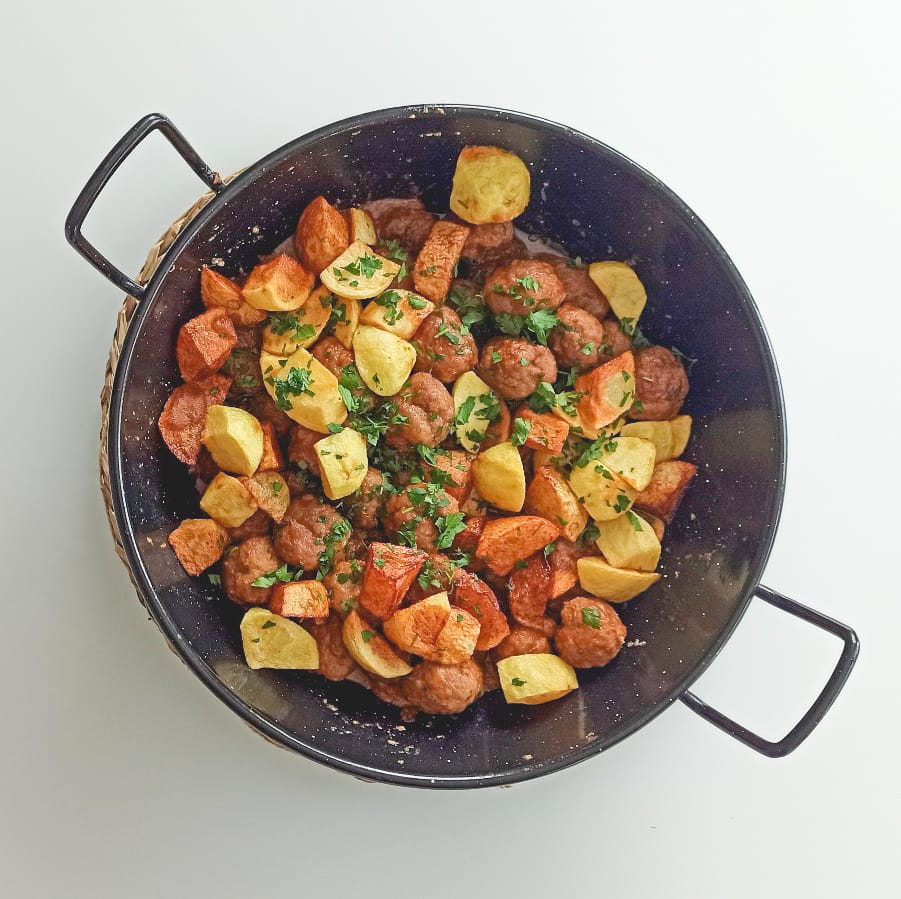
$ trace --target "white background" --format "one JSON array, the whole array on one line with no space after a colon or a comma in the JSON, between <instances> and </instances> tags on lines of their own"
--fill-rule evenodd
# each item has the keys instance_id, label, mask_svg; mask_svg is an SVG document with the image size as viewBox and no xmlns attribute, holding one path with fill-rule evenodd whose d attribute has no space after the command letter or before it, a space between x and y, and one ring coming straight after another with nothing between
<instances>
[{"instance_id":1,"label":"white background","mask_svg":"<svg viewBox=\"0 0 901 899\"><path fill-rule=\"evenodd\" d=\"M424 3L265 3L118 2L21 4L5 17L0 66L4 135L0 142L3 275L2 596L4 611L0 786L0 895L5 897L316 896L416 897L577 895L699 897L898 895L899 777L898 395L899 119L897 26L886 3ZM102 155L142 113L169 114L215 169L228 173L316 126L362 111L408 102L476 102L528 111L581 128L631 156L669 183L713 229L743 272L767 321L784 379L791 440L785 513L765 582L858 628L863 653L847 688L811 740L785 761L766 761L677 706L610 752L561 774L510 789L448 794L367 785L276 749L256 737L180 666L142 611L110 542L96 480L98 394L120 295L64 245L62 223L70 203ZM816 694L837 655L838 642L756 603L721 656L697 685L698 693L769 737L780 737ZM200 186L157 135L117 175L89 222L88 236L128 271L136 272L152 240L200 193Z\"/></svg>"}]
</instances>

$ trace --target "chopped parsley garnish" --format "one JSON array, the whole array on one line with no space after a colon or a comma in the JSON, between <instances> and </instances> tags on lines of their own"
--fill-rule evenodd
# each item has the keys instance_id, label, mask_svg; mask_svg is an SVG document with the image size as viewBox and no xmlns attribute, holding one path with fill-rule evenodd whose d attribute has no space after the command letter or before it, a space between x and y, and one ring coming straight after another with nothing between
<instances>
[{"instance_id":1,"label":"chopped parsley garnish","mask_svg":"<svg viewBox=\"0 0 901 899\"><path fill-rule=\"evenodd\" d=\"M549 333L560 323L554 310L541 308L530 311L526 316L505 313L501 313L494 316L496 326L503 334L511 336L519 336L526 332L531 332L540 344L546 346Z\"/></svg>"},{"instance_id":2,"label":"chopped parsley garnish","mask_svg":"<svg viewBox=\"0 0 901 899\"><path fill-rule=\"evenodd\" d=\"M302 579L304 572L303 567L293 568L286 563L276 569L265 573L257 577L250 585L254 587L267 588L271 587L276 583L286 583Z\"/></svg>"},{"instance_id":3,"label":"chopped parsley garnish","mask_svg":"<svg viewBox=\"0 0 901 899\"><path fill-rule=\"evenodd\" d=\"M643 532L644 528L641 519L633 511L627 511L626 516L635 531L639 532Z\"/></svg>"},{"instance_id":4,"label":"chopped parsley garnish","mask_svg":"<svg viewBox=\"0 0 901 899\"><path fill-rule=\"evenodd\" d=\"M581 610L582 619L584 624L594 629L600 630L601 626L599 611L597 607L593 606L585 607Z\"/></svg>"},{"instance_id":5,"label":"chopped parsley garnish","mask_svg":"<svg viewBox=\"0 0 901 899\"><path fill-rule=\"evenodd\" d=\"M436 547L439 549L445 549L450 548L456 535L466 529L465 520L465 514L457 512L438 518L435 523L438 529L438 536L436 540Z\"/></svg>"},{"instance_id":6,"label":"chopped parsley garnish","mask_svg":"<svg viewBox=\"0 0 901 899\"><path fill-rule=\"evenodd\" d=\"M215 586L221 585L222 579L220 574L214 573L208 573L207 576L210 583Z\"/></svg>"},{"instance_id":7,"label":"chopped parsley garnish","mask_svg":"<svg viewBox=\"0 0 901 899\"><path fill-rule=\"evenodd\" d=\"M268 629L276 626L276 622L270 619L269 619L261 625L261 629Z\"/></svg>"},{"instance_id":8,"label":"chopped parsley garnish","mask_svg":"<svg viewBox=\"0 0 901 899\"><path fill-rule=\"evenodd\" d=\"M511 681L511 685L518 687L524 686L527 682L524 680L517 677L513 677Z\"/></svg>"},{"instance_id":9,"label":"chopped parsley garnish","mask_svg":"<svg viewBox=\"0 0 901 899\"><path fill-rule=\"evenodd\" d=\"M532 427L532 421L518 417L515 417L512 424L512 431L510 441L514 446L522 446L528 438Z\"/></svg>"},{"instance_id":10,"label":"chopped parsley garnish","mask_svg":"<svg viewBox=\"0 0 901 899\"><path fill-rule=\"evenodd\" d=\"M386 291L379 296L375 298L376 304L385 308L383 316L385 323L389 325L394 325L404 317L403 311L399 308L398 304L401 299L400 293L396 290L391 289Z\"/></svg>"},{"instance_id":11,"label":"chopped parsley garnish","mask_svg":"<svg viewBox=\"0 0 901 899\"><path fill-rule=\"evenodd\" d=\"M327 426L328 432L331 434L338 434L344 431L344 426L334 423L328 423Z\"/></svg>"},{"instance_id":12,"label":"chopped parsley garnish","mask_svg":"<svg viewBox=\"0 0 901 899\"><path fill-rule=\"evenodd\" d=\"M351 530L350 522L342 518L333 524L327 534L322 539L325 548L319 553L316 579L321 581L331 570L337 545L350 536Z\"/></svg>"},{"instance_id":13,"label":"chopped parsley garnish","mask_svg":"<svg viewBox=\"0 0 901 899\"><path fill-rule=\"evenodd\" d=\"M309 368L299 368L291 367L285 377L278 378L271 376L265 380L273 387L275 404L281 411L290 411L292 407L291 397L305 394L313 396L314 394L310 387L312 376Z\"/></svg>"},{"instance_id":14,"label":"chopped parsley garnish","mask_svg":"<svg viewBox=\"0 0 901 899\"><path fill-rule=\"evenodd\" d=\"M316 328L308 324L303 324L293 312L275 312L269 314L269 327L273 334L278 335L291 334L291 340L298 342L311 339L316 336Z\"/></svg>"},{"instance_id":15,"label":"chopped parsley garnish","mask_svg":"<svg viewBox=\"0 0 901 899\"><path fill-rule=\"evenodd\" d=\"M369 643L373 638L375 636L373 632L367 629L361 632L361 636L364 643Z\"/></svg>"}]
</instances>

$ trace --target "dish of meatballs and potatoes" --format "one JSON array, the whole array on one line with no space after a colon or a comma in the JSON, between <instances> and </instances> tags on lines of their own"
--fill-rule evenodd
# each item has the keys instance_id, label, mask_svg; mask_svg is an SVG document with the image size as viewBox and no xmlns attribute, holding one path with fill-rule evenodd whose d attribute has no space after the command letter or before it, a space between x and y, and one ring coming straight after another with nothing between
<instances>
[{"instance_id":1,"label":"dish of meatballs and potatoes","mask_svg":"<svg viewBox=\"0 0 901 899\"><path fill-rule=\"evenodd\" d=\"M239 628L248 667L309 670L332 680L352 679L403 713L457 714L497 687L508 703L538 704L578 690L577 669L605 666L619 654L627 634L616 608L655 584L664 534L697 467L681 458L690 437L691 418L679 413L690 387L680 353L649 342L638 324L648 297L638 273L625 261L572 259L536 240L522 240L512 225L530 201L530 170L520 158L498 147L466 146L458 156L447 215L433 213L417 198L383 198L342 210L320 195L306 205L291 239L246 274L202 267L199 293L206 311L181 326L175 350L182 379L163 407L158 426L168 448L196 477L200 512L171 531L169 544L188 575L205 576L245 611Z\"/></svg>"}]
</instances>

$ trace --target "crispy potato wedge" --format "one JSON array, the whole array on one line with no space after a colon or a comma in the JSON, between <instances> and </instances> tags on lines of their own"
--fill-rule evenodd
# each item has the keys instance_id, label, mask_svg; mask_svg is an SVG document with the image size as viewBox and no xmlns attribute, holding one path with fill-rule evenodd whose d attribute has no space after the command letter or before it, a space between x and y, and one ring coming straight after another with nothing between
<instances>
[{"instance_id":1,"label":"crispy potato wedge","mask_svg":"<svg viewBox=\"0 0 901 899\"><path fill-rule=\"evenodd\" d=\"M691 416L685 415L680 415L669 421L642 421L630 422L621 429L621 436L640 437L650 440L656 445L656 463L680 457L684 451L690 436L692 421Z\"/></svg>"},{"instance_id":2,"label":"crispy potato wedge","mask_svg":"<svg viewBox=\"0 0 901 899\"><path fill-rule=\"evenodd\" d=\"M200 508L225 528L234 528L244 523L257 509L257 505L250 492L239 479L221 472L213 478L200 500Z\"/></svg>"},{"instance_id":3,"label":"crispy potato wedge","mask_svg":"<svg viewBox=\"0 0 901 899\"><path fill-rule=\"evenodd\" d=\"M376 394L382 396L392 396L400 391L413 369L417 356L415 348L408 342L393 334L376 327L360 324L355 332L352 345L357 368L364 383Z\"/></svg>"},{"instance_id":4,"label":"crispy potato wedge","mask_svg":"<svg viewBox=\"0 0 901 899\"><path fill-rule=\"evenodd\" d=\"M562 536L570 541L576 541L588 523L588 514L568 484L564 475L554 468L547 466L537 468L526 492L524 508L527 512L538 515L558 525Z\"/></svg>"},{"instance_id":5,"label":"crispy potato wedge","mask_svg":"<svg viewBox=\"0 0 901 899\"><path fill-rule=\"evenodd\" d=\"M290 493L286 482L282 475L275 471L259 471L251 477L242 478L241 483L247 488L257 505L261 509L275 521L279 522L284 516L290 501Z\"/></svg>"},{"instance_id":6,"label":"crispy potato wedge","mask_svg":"<svg viewBox=\"0 0 901 899\"><path fill-rule=\"evenodd\" d=\"M511 617L519 624L537 629L542 629L545 617L547 604L550 597L551 579L550 565L544 551L534 552L528 559L516 563L508 579L508 610Z\"/></svg>"},{"instance_id":7,"label":"crispy potato wedge","mask_svg":"<svg viewBox=\"0 0 901 899\"><path fill-rule=\"evenodd\" d=\"M412 291L392 288L370 301L362 310L359 320L360 324L372 326L388 332L404 340L409 340L419 327L421 323L435 308L433 303Z\"/></svg>"},{"instance_id":8,"label":"crispy potato wedge","mask_svg":"<svg viewBox=\"0 0 901 899\"><path fill-rule=\"evenodd\" d=\"M658 564L661 552L661 544L651 524L631 510L618 518L598 523L599 535L596 541L596 545L610 565L616 568L634 569L641 571L654 571Z\"/></svg>"},{"instance_id":9,"label":"crispy potato wedge","mask_svg":"<svg viewBox=\"0 0 901 899\"><path fill-rule=\"evenodd\" d=\"M360 487L368 471L367 441L359 432L350 428L346 428L323 438L314 444L314 450L318 459L324 492L329 499L336 500L349 495Z\"/></svg>"},{"instance_id":10,"label":"crispy potato wedge","mask_svg":"<svg viewBox=\"0 0 901 899\"><path fill-rule=\"evenodd\" d=\"M454 584L454 606L464 609L478 620L480 628L475 647L476 651L486 651L498 645L510 632L509 623L501 608L494 592L489 585L465 568L460 568L456 574Z\"/></svg>"},{"instance_id":11,"label":"crispy potato wedge","mask_svg":"<svg viewBox=\"0 0 901 899\"><path fill-rule=\"evenodd\" d=\"M647 295L644 287L634 270L625 263L614 261L593 262L588 269L589 276L607 300L612 310L624 327L626 333L631 334L641 315L647 300Z\"/></svg>"},{"instance_id":12,"label":"crispy potato wedge","mask_svg":"<svg viewBox=\"0 0 901 899\"><path fill-rule=\"evenodd\" d=\"M504 697L507 703L534 705L556 700L579 687L575 670L558 656L548 653L533 653L504 658L496 664Z\"/></svg>"},{"instance_id":13,"label":"crispy potato wedge","mask_svg":"<svg viewBox=\"0 0 901 899\"><path fill-rule=\"evenodd\" d=\"M209 407L219 403L225 398L231 382L229 378L215 375L203 383L179 385L170 395L159 418L158 425L163 440L176 458L188 465L196 464L202 444L202 436Z\"/></svg>"},{"instance_id":14,"label":"crispy potato wedge","mask_svg":"<svg viewBox=\"0 0 901 899\"><path fill-rule=\"evenodd\" d=\"M554 550L548 557L551 573L551 580L549 594L549 598L553 599L563 595L575 586L578 581L577 560L581 554L581 550L574 544L563 541L556 541Z\"/></svg>"},{"instance_id":15,"label":"crispy potato wedge","mask_svg":"<svg viewBox=\"0 0 901 899\"><path fill-rule=\"evenodd\" d=\"M662 544L664 538L666 525L662 519L648 512L643 510L641 515L642 519L648 522L656 535L658 540Z\"/></svg>"},{"instance_id":16,"label":"crispy potato wedge","mask_svg":"<svg viewBox=\"0 0 901 899\"><path fill-rule=\"evenodd\" d=\"M377 676L388 679L404 676L412 671L412 667L394 650L387 640L362 619L356 611L351 611L344 620L342 634L346 648L355 661L365 670Z\"/></svg>"},{"instance_id":17,"label":"crispy potato wedge","mask_svg":"<svg viewBox=\"0 0 901 899\"><path fill-rule=\"evenodd\" d=\"M634 356L628 351L578 377L575 382L575 390L583 394L576 406L583 428L588 428L596 431L608 425L627 412L635 400L635 379Z\"/></svg>"},{"instance_id":18,"label":"crispy potato wedge","mask_svg":"<svg viewBox=\"0 0 901 899\"><path fill-rule=\"evenodd\" d=\"M220 469L235 474L249 476L255 473L262 459L264 444L263 431L259 421L252 415L244 410L236 407L220 405L213 405L208 408L202 437L202 442Z\"/></svg>"},{"instance_id":19,"label":"crispy potato wedge","mask_svg":"<svg viewBox=\"0 0 901 899\"><path fill-rule=\"evenodd\" d=\"M397 647L405 652L425 657L435 651L438 639L451 613L451 609L446 592L437 593L411 605L399 609L383 622L383 634Z\"/></svg>"},{"instance_id":20,"label":"crispy potato wedge","mask_svg":"<svg viewBox=\"0 0 901 899\"><path fill-rule=\"evenodd\" d=\"M417 258L413 268L413 279L416 290L424 297L436 303L442 302L450 289L461 253L470 230L467 226L461 225L446 219L439 219L434 224Z\"/></svg>"},{"instance_id":21,"label":"crispy potato wedge","mask_svg":"<svg viewBox=\"0 0 901 899\"><path fill-rule=\"evenodd\" d=\"M600 429L589 426L583 418L576 407L575 414L570 414L559 406L554 406L551 413L567 424L569 430L573 433L584 437L591 440L597 439L600 435Z\"/></svg>"},{"instance_id":22,"label":"crispy potato wedge","mask_svg":"<svg viewBox=\"0 0 901 899\"><path fill-rule=\"evenodd\" d=\"M455 423L455 431L458 442L469 452L477 453L491 422L487 417L480 417L480 412L489 407L497 406L499 399L490 386L472 371L466 371L454 383L452 391L456 416Z\"/></svg>"},{"instance_id":23,"label":"crispy potato wedge","mask_svg":"<svg viewBox=\"0 0 901 899\"><path fill-rule=\"evenodd\" d=\"M454 175L449 205L452 211L463 220L473 224L481 224L512 221L524 211L530 199L530 176L528 168L518 156L498 147L490 146L466 146L459 154Z\"/></svg>"},{"instance_id":24,"label":"crispy potato wedge","mask_svg":"<svg viewBox=\"0 0 901 899\"><path fill-rule=\"evenodd\" d=\"M315 639L301 626L262 607L255 607L248 610L242 619L240 627L245 658L250 669L293 669L314 670L319 667L319 653Z\"/></svg>"},{"instance_id":25,"label":"crispy potato wedge","mask_svg":"<svg viewBox=\"0 0 901 899\"><path fill-rule=\"evenodd\" d=\"M486 521L477 545L476 554L494 573L502 576L508 574L516 563L527 558L560 536L560 529L554 524L539 516L514 516Z\"/></svg>"},{"instance_id":26,"label":"crispy potato wedge","mask_svg":"<svg viewBox=\"0 0 901 899\"><path fill-rule=\"evenodd\" d=\"M609 440L602 448L601 463L634 490L641 491L648 485L653 473L656 456L656 447L652 441L640 437L630 436L618 436Z\"/></svg>"},{"instance_id":27,"label":"crispy potato wedge","mask_svg":"<svg viewBox=\"0 0 901 899\"><path fill-rule=\"evenodd\" d=\"M200 278L200 289L202 302L207 309L220 307L225 308L236 327L251 327L265 320L265 312L254 308L245 301L240 288L236 282L206 266L202 266Z\"/></svg>"},{"instance_id":28,"label":"crispy potato wedge","mask_svg":"<svg viewBox=\"0 0 901 899\"><path fill-rule=\"evenodd\" d=\"M251 272L242 289L242 295L249 305L257 309L273 312L293 311L300 308L307 301L314 284L314 276L292 257L282 254L269 261L256 266Z\"/></svg>"},{"instance_id":29,"label":"crispy potato wedge","mask_svg":"<svg viewBox=\"0 0 901 899\"><path fill-rule=\"evenodd\" d=\"M189 575L197 576L219 560L228 542L228 533L217 521L210 519L185 519L169 535L169 543L182 566Z\"/></svg>"},{"instance_id":30,"label":"crispy potato wedge","mask_svg":"<svg viewBox=\"0 0 901 899\"><path fill-rule=\"evenodd\" d=\"M333 293L340 297L362 300L377 296L387 290L400 268L398 264L375 253L371 248L361 241L355 241L320 274L321 281Z\"/></svg>"},{"instance_id":31,"label":"crispy potato wedge","mask_svg":"<svg viewBox=\"0 0 901 899\"><path fill-rule=\"evenodd\" d=\"M432 481L440 478L446 492L462 504L467 500L472 490L473 480L472 471L473 457L461 450L436 451L434 464L423 461L423 476L426 481ZM435 476L438 471L443 472L443 476ZM445 483L449 476L451 483Z\"/></svg>"},{"instance_id":32,"label":"crispy potato wedge","mask_svg":"<svg viewBox=\"0 0 901 899\"><path fill-rule=\"evenodd\" d=\"M569 478L569 487L594 520L599 522L611 520L623 514L631 508L638 493L598 461L591 461L585 467L574 466Z\"/></svg>"},{"instance_id":33,"label":"crispy potato wedge","mask_svg":"<svg viewBox=\"0 0 901 899\"><path fill-rule=\"evenodd\" d=\"M569 424L567 419L547 413L536 413L527 406L523 405L516 410L515 417L523 420L528 423L529 432L523 444L524 447L547 453L552 455L561 453L569 432Z\"/></svg>"},{"instance_id":34,"label":"crispy potato wedge","mask_svg":"<svg viewBox=\"0 0 901 899\"><path fill-rule=\"evenodd\" d=\"M275 584L273 588L268 605L271 612L287 618L305 618L324 619L328 617L330 609L328 594L322 583L316 579Z\"/></svg>"},{"instance_id":35,"label":"crispy potato wedge","mask_svg":"<svg viewBox=\"0 0 901 899\"><path fill-rule=\"evenodd\" d=\"M359 300L333 296L332 301L332 308L336 319L333 330L334 336L344 346L349 349L352 347L352 342L358 326L362 308Z\"/></svg>"},{"instance_id":36,"label":"crispy potato wedge","mask_svg":"<svg viewBox=\"0 0 901 899\"><path fill-rule=\"evenodd\" d=\"M262 349L269 353L280 356L291 356L297 349L309 347L318 340L329 321L332 295L328 289L321 285L312 291L303 306L293 312L278 312L269 315L269 321L262 331Z\"/></svg>"},{"instance_id":37,"label":"crispy potato wedge","mask_svg":"<svg viewBox=\"0 0 901 899\"><path fill-rule=\"evenodd\" d=\"M177 361L183 380L187 382L199 382L208 379L221 368L237 343L236 331L230 317L224 309L214 308L191 319L180 328L176 345Z\"/></svg>"},{"instance_id":38,"label":"crispy potato wedge","mask_svg":"<svg viewBox=\"0 0 901 899\"><path fill-rule=\"evenodd\" d=\"M684 414L675 417L669 422L672 432L672 446L671 450L672 454L671 458L679 458L685 450L691 435L692 421L692 417ZM665 461L664 459L660 459L658 455L658 461Z\"/></svg>"},{"instance_id":39,"label":"crispy potato wedge","mask_svg":"<svg viewBox=\"0 0 901 899\"><path fill-rule=\"evenodd\" d=\"M377 233L373 219L368 212L363 209L354 207L349 209L345 214L349 229L350 243L359 241L373 247L378 241Z\"/></svg>"},{"instance_id":40,"label":"crispy potato wedge","mask_svg":"<svg viewBox=\"0 0 901 899\"><path fill-rule=\"evenodd\" d=\"M476 617L461 607L451 607L449 615L444 626L438 635L434 650L424 657L429 661L449 665L459 664L470 658L475 650L480 632L480 622Z\"/></svg>"},{"instance_id":41,"label":"crispy potato wedge","mask_svg":"<svg viewBox=\"0 0 901 899\"><path fill-rule=\"evenodd\" d=\"M657 464L650 482L645 489L636 496L635 501L636 507L660 518L667 523L671 521L691 480L697 472L697 466L691 463L677 460L671 460Z\"/></svg>"},{"instance_id":42,"label":"crispy potato wedge","mask_svg":"<svg viewBox=\"0 0 901 899\"><path fill-rule=\"evenodd\" d=\"M580 586L584 590L593 595L611 602L622 602L633 598L646 590L660 579L660 573L648 572L616 568L610 565L602 558L595 556L588 556L578 559L577 566Z\"/></svg>"},{"instance_id":43,"label":"crispy potato wedge","mask_svg":"<svg viewBox=\"0 0 901 899\"><path fill-rule=\"evenodd\" d=\"M509 442L503 442L479 453L472 466L474 484L480 495L485 501L504 511L518 512L522 509L525 498L526 483L523 465L518 449Z\"/></svg>"},{"instance_id":44,"label":"crispy potato wedge","mask_svg":"<svg viewBox=\"0 0 901 899\"><path fill-rule=\"evenodd\" d=\"M308 271L319 272L326 268L348 248L350 240L348 223L342 214L322 196L318 196L307 205L299 218L293 241L295 250L301 263Z\"/></svg>"},{"instance_id":45,"label":"crispy potato wedge","mask_svg":"<svg viewBox=\"0 0 901 899\"><path fill-rule=\"evenodd\" d=\"M278 440L277 434L274 426L270 421L261 420L260 425L263 432L263 453L257 471L282 471L285 467L285 461Z\"/></svg>"},{"instance_id":46,"label":"crispy potato wedge","mask_svg":"<svg viewBox=\"0 0 901 899\"><path fill-rule=\"evenodd\" d=\"M287 358L277 356L262 351L260 357L260 364L266 389L278 408L282 409L288 417L310 429L324 434L329 433L328 424L340 424L347 418L347 409L338 390L338 379L305 349L301 348Z\"/></svg>"},{"instance_id":47,"label":"crispy potato wedge","mask_svg":"<svg viewBox=\"0 0 901 899\"><path fill-rule=\"evenodd\" d=\"M428 556L425 552L408 547L384 543L374 542L369 545L359 599L360 605L373 616L382 620L389 618L400 606L406 594Z\"/></svg>"}]
</instances>

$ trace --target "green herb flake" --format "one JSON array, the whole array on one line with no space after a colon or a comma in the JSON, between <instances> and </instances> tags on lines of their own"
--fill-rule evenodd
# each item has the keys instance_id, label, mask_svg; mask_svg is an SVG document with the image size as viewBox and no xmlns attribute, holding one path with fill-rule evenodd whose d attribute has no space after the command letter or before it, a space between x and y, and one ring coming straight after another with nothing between
<instances>
[{"instance_id":1,"label":"green herb flake","mask_svg":"<svg viewBox=\"0 0 901 899\"><path fill-rule=\"evenodd\" d=\"M601 629L600 615L597 607L593 606L588 606L581 609L582 620L584 624L594 629L599 630Z\"/></svg>"}]
</instances>

